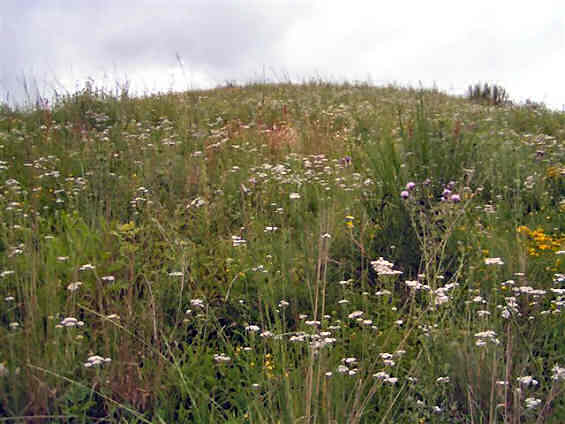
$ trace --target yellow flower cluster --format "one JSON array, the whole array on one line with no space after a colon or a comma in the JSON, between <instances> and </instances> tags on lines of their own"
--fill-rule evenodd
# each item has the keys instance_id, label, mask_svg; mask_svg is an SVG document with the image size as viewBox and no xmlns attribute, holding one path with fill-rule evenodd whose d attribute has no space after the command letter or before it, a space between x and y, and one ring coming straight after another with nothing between
<instances>
[{"instance_id":1,"label":"yellow flower cluster","mask_svg":"<svg viewBox=\"0 0 565 424\"><path fill-rule=\"evenodd\" d=\"M268 354L265 354L264 366L264 370L266 371L267 376L269 379L273 377L274 362L273 361L272 355L270 353L266 353Z\"/></svg>"},{"instance_id":2,"label":"yellow flower cluster","mask_svg":"<svg viewBox=\"0 0 565 424\"><path fill-rule=\"evenodd\" d=\"M544 253L552 253L561 250L562 247L565 241L565 237L558 237L550 234L546 234L542 228L538 228L533 230L526 226L518 226L517 232L525 236L527 241L528 254L531 256L539 256Z\"/></svg>"},{"instance_id":3,"label":"yellow flower cluster","mask_svg":"<svg viewBox=\"0 0 565 424\"><path fill-rule=\"evenodd\" d=\"M557 178L565 175L565 168L564 168L557 166L551 166L547 168L546 173L547 177L550 178Z\"/></svg>"}]
</instances>

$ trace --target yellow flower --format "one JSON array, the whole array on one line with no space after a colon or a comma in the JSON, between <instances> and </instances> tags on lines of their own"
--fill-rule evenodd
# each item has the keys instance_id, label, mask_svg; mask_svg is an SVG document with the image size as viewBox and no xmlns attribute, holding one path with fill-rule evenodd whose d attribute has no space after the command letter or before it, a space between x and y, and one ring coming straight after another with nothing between
<instances>
[{"instance_id":1,"label":"yellow flower","mask_svg":"<svg viewBox=\"0 0 565 424\"><path fill-rule=\"evenodd\" d=\"M526 234L526 235L531 233L531 230L526 226L520 226L518 227L517 228L517 232L522 234Z\"/></svg>"},{"instance_id":2,"label":"yellow flower","mask_svg":"<svg viewBox=\"0 0 565 424\"><path fill-rule=\"evenodd\" d=\"M355 218L353 216L349 215L347 216L346 216L344 220L346 227L350 228L350 229L354 227L354 223L353 222Z\"/></svg>"},{"instance_id":3,"label":"yellow flower","mask_svg":"<svg viewBox=\"0 0 565 424\"><path fill-rule=\"evenodd\" d=\"M561 175L562 169L559 167L555 166L551 166L547 168L546 174L548 178L555 178Z\"/></svg>"}]
</instances>

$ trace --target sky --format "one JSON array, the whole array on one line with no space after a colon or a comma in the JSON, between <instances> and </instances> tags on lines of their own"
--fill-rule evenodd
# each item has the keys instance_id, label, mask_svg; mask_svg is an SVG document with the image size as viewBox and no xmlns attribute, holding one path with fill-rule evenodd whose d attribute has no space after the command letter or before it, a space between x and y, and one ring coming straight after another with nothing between
<instances>
[{"instance_id":1,"label":"sky","mask_svg":"<svg viewBox=\"0 0 565 424\"><path fill-rule=\"evenodd\" d=\"M565 4L562 0L539 0L535 2L496 0L478 0L463 2L436 0L343 1L319 0L2 0L0 19L0 103L33 104L37 94L48 99L55 93L68 94L81 89L88 80L97 86L116 93L127 86L131 93L139 94L215 87L230 82L301 82L315 80L367 82L377 85L393 84L409 87L435 87L452 94L464 94L468 86L477 82L497 84L505 88L514 102L533 100L558 110L565 110Z\"/></svg>"}]
</instances>

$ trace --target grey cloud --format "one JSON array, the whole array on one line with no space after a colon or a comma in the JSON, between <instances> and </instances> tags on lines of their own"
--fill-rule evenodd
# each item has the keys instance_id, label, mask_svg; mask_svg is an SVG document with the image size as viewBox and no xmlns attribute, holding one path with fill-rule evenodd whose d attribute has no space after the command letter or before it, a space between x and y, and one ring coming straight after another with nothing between
<instances>
[{"instance_id":1,"label":"grey cloud","mask_svg":"<svg viewBox=\"0 0 565 424\"><path fill-rule=\"evenodd\" d=\"M175 66L177 53L188 68L201 71L218 78L245 73L252 69L256 71L264 64L271 64L277 62L277 46L292 27L295 20L311 11L311 7L300 0L264 2L259 0L241 1L219 0L175 1L122 0L118 1L39 1L24 0L10 5L4 11L0 31L3 40L0 61L0 83L16 92L17 78L30 73L34 79L56 79L61 74L80 73L84 70L94 73L107 72L132 73L149 66Z\"/></svg>"},{"instance_id":2,"label":"grey cloud","mask_svg":"<svg viewBox=\"0 0 565 424\"><path fill-rule=\"evenodd\" d=\"M258 1L239 2L218 0L214 1L166 2L145 1L95 2L77 2L52 2L48 7L45 2L24 12L15 23L20 32L15 38L13 48L20 52L10 55L11 64L15 62L21 66L29 65L33 58L52 62L56 67L76 61L91 65L114 63L119 67L173 61L177 52L191 65L221 71L236 69L259 57L269 61L274 59L273 49L292 25L293 19L309 10L300 1L267 3Z\"/></svg>"}]
</instances>

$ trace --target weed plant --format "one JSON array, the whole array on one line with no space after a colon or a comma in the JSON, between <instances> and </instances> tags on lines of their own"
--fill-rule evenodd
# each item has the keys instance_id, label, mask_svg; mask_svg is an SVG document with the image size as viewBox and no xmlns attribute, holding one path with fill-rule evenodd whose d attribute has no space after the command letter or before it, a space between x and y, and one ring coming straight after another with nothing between
<instances>
[{"instance_id":1,"label":"weed plant","mask_svg":"<svg viewBox=\"0 0 565 424\"><path fill-rule=\"evenodd\" d=\"M349 423L519 423L564 422L565 336L565 221L565 115L544 109L470 102L434 91L315 82L301 85L254 84L140 98L113 96L91 88L59 99L55 105L27 111L0 110L0 415L8 420L38 422Z\"/></svg>"}]
</instances>

